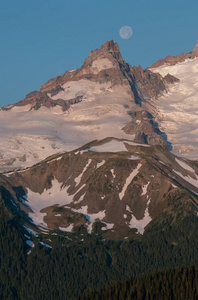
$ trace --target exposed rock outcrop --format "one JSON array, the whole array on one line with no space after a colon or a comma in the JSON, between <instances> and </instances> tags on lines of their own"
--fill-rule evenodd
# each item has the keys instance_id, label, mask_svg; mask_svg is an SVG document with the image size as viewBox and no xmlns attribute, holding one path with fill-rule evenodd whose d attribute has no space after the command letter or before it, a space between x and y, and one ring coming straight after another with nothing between
<instances>
[{"instance_id":1,"label":"exposed rock outcrop","mask_svg":"<svg viewBox=\"0 0 198 300\"><path fill-rule=\"evenodd\" d=\"M128 85L135 97L137 103L141 103L140 99L147 95L147 97L152 97L156 98L165 88L162 76L158 74L155 74L148 70L143 70L140 66L136 67L132 67L127 63L123 59L120 52L118 44L113 42L113 40L107 42L99 49L93 50L90 54L85 60L83 66L79 69L72 71L67 71L62 75L55 78L51 79L39 89L46 92L51 93L55 90L60 86L69 81L76 81L82 79L86 79L97 82L102 83L109 81L111 81L112 85L120 84L123 85Z\"/></svg>"},{"instance_id":2,"label":"exposed rock outcrop","mask_svg":"<svg viewBox=\"0 0 198 300\"><path fill-rule=\"evenodd\" d=\"M155 123L152 116L146 111L143 111L139 112L131 112L132 117L132 121L126 125L122 130L128 134L135 135L134 141L148 144L153 145L159 145L168 150L168 146L166 142L163 137L162 137L158 127Z\"/></svg>"},{"instance_id":3,"label":"exposed rock outcrop","mask_svg":"<svg viewBox=\"0 0 198 300\"><path fill-rule=\"evenodd\" d=\"M179 82L180 80L174 76L172 76L172 75L168 73L164 78L164 81L168 84L174 84L175 82Z\"/></svg>"},{"instance_id":4,"label":"exposed rock outcrop","mask_svg":"<svg viewBox=\"0 0 198 300\"><path fill-rule=\"evenodd\" d=\"M160 67L160 66L165 64L170 65L174 65L180 62L182 62L186 60L187 59L192 59L196 57L198 57L198 41L197 39L197 43L195 47L192 52L186 53L182 53L178 55L174 56L170 56L170 55L163 59L161 59L151 65L148 69L150 69Z\"/></svg>"}]
</instances>

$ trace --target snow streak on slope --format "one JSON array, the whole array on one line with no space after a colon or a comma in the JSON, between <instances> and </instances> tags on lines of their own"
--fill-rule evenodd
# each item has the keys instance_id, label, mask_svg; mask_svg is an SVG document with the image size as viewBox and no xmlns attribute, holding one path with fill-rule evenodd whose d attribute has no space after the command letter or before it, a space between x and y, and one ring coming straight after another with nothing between
<instances>
[{"instance_id":1,"label":"snow streak on slope","mask_svg":"<svg viewBox=\"0 0 198 300\"><path fill-rule=\"evenodd\" d=\"M133 170L129 177L127 178L125 184L122 189L123 190L119 193L119 197L121 201L122 200L124 196L128 186L136 175L138 174L139 170L142 165L142 164L139 163L136 168L137 169Z\"/></svg>"},{"instance_id":2,"label":"snow streak on slope","mask_svg":"<svg viewBox=\"0 0 198 300\"><path fill-rule=\"evenodd\" d=\"M146 185L142 186L142 192L141 196L148 194L147 193L147 189L150 183L150 180Z\"/></svg>"},{"instance_id":3,"label":"snow streak on slope","mask_svg":"<svg viewBox=\"0 0 198 300\"><path fill-rule=\"evenodd\" d=\"M184 180L189 183L197 189L198 187L198 176L193 168L192 168L185 163L180 160L176 159L175 159L180 166L186 171L189 173L189 172L191 173L187 175L183 175L181 172L174 170L173 171Z\"/></svg>"},{"instance_id":4,"label":"snow streak on slope","mask_svg":"<svg viewBox=\"0 0 198 300\"><path fill-rule=\"evenodd\" d=\"M189 176L185 176L180 173L180 172L173 170L174 172L186 181L197 188L198 188L198 176L195 174L196 179L195 179L188 175Z\"/></svg>"},{"instance_id":5,"label":"snow streak on slope","mask_svg":"<svg viewBox=\"0 0 198 300\"><path fill-rule=\"evenodd\" d=\"M177 159L176 157L175 160L182 168L183 168L189 171L194 173L196 171L188 165L182 161Z\"/></svg>"},{"instance_id":6,"label":"snow streak on slope","mask_svg":"<svg viewBox=\"0 0 198 300\"><path fill-rule=\"evenodd\" d=\"M76 178L75 179L76 186L77 184L78 186L81 181L83 175L91 163L93 161L90 159L89 158L88 162L84 168L81 174Z\"/></svg>"},{"instance_id":7,"label":"snow streak on slope","mask_svg":"<svg viewBox=\"0 0 198 300\"><path fill-rule=\"evenodd\" d=\"M168 86L168 93L164 93L159 99L155 101L155 105L158 107L158 113L157 120L161 130L167 134L169 142L171 142L173 147L173 153L184 156L191 159L197 159L198 147L198 58L191 60L186 60L185 62L179 63L173 66L163 65L158 68L152 69L153 72L157 72L164 76L169 73L181 80L179 82Z\"/></svg>"}]
</instances>

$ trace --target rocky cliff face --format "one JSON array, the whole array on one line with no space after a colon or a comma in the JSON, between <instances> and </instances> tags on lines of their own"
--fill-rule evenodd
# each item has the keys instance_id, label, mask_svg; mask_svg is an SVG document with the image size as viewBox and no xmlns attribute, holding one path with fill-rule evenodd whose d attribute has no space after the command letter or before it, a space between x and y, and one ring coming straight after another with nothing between
<instances>
[{"instance_id":1,"label":"rocky cliff face","mask_svg":"<svg viewBox=\"0 0 198 300\"><path fill-rule=\"evenodd\" d=\"M21 106L30 105L30 109L38 109L41 107L51 108L59 105L63 111L68 110L71 104L78 102L75 98L67 99L68 101L61 97L64 91L67 92L64 87L65 84L71 82L78 82L82 80L86 80L97 83L102 84L109 82L112 86L121 85L127 88L132 100L139 104L146 98L157 98L166 89L165 85L169 83L159 74L152 73L150 70L143 70L140 66L136 67L132 67L124 61L120 52L118 44L111 41L107 42L98 49L91 51L89 56L85 60L81 68L74 70L67 71L63 74L51 79L46 83L40 87L40 92L35 91L27 95L25 99L15 104L3 108L3 110L9 110L16 106ZM173 63L184 60L187 54L182 54L175 58L171 56L153 65L150 68L156 67L156 64L158 65L169 61ZM195 57L198 51L196 46L191 55L191 57ZM58 95L55 100L53 98Z\"/></svg>"},{"instance_id":2,"label":"rocky cliff face","mask_svg":"<svg viewBox=\"0 0 198 300\"><path fill-rule=\"evenodd\" d=\"M140 66L136 67L132 67L127 63L123 59L120 52L118 44L111 41L105 43L101 48L91 51L89 57L85 59L83 66L79 69L72 71L67 71L62 75L57 77L50 80L39 89L39 90L51 93L55 90L60 86L69 81L74 81L84 79L86 79L97 82L102 83L109 81L114 85L126 85L132 92L132 97L139 103L140 99L144 98L144 94L150 97L156 98L161 92L165 90L165 87L163 79L160 74L155 74L147 70L143 70Z\"/></svg>"},{"instance_id":3,"label":"rocky cliff face","mask_svg":"<svg viewBox=\"0 0 198 300\"><path fill-rule=\"evenodd\" d=\"M165 85L171 83L159 74L153 73L149 70L143 70L140 66L136 67L132 67L124 61L121 55L118 44L111 41L107 42L99 49L93 50L85 60L81 68L75 70L67 71L64 74L51 79L46 83L40 87L40 92L36 91L29 93L26 98L13 105L11 105L1 108L5 111L18 107L29 106L28 110L37 110L43 107L51 108L56 107L61 107L63 111L67 111L72 105L77 103L86 99L87 85L81 92L81 84L83 81L90 82L90 85L99 84L100 86L100 91L105 91L108 85L109 88L113 89L120 86L124 87L130 96L130 101L131 101L141 106L145 101L152 98L156 99L166 89ZM73 85L76 92L71 93Z\"/></svg>"}]
</instances>

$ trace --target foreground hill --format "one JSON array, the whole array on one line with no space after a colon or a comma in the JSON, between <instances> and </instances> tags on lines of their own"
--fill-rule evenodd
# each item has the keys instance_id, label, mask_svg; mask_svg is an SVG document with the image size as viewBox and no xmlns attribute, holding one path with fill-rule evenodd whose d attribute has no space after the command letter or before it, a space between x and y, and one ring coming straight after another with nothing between
<instances>
[{"instance_id":1,"label":"foreground hill","mask_svg":"<svg viewBox=\"0 0 198 300\"><path fill-rule=\"evenodd\" d=\"M167 212L176 217L178 212L174 211L171 201L177 199L186 206L186 210L191 211L196 215L198 204L198 165L192 161L185 161L177 157L162 147L136 143L132 141L109 138L101 141L94 141L74 151L53 156L34 166L24 171L9 173L5 176L1 175L2 198L9 202L12 209L23 216L24 219L36 232L53 235L55 230L60 230L66 234L75 233L85 234L94 232L106 238L126 238L144 233L145 228L163 213Z\"/></svg>"}]
</instances>

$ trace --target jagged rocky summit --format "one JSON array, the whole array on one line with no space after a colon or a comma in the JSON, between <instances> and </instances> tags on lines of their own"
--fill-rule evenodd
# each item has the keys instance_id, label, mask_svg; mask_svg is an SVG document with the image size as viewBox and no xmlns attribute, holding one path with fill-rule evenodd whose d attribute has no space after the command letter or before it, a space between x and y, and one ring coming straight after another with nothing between
<instances>
[{"instance_id":1,"label":"jagged rocky summit","mask_svg":"<svg viewBox=\"0 0 198 300\"><path fill-rule=\"evenodd\" d=\"M40 87L40 91L29 92L26 98L13 105L9 105L0 109L0 123L2 130L0 134L1 139L0 146L0 169L3 171L30 166L59 151L69 151L89 142L94 139L102 139L107 137L128 138L138 142L161 145L167 149L167 144L161 134L153 117L154 107L150 100L156 99L165 91L170 83L174 83L177 79L173 76L162 76L149 70L143 70L140 66L132 67L123 60L117 43L110 41L105 43L102 47L91 52L80 69L67 71L63 74L52 79Z\"/></svg>"},{"instance_id":2,"label":"jagged rocky summit","mask_svg":"<svg viewBox=\"0 0 198 300\"><path fill-rule=\"evenodd\" d=\"M140 66L132 67L124 61L121 55L118 44L111 41L107 42L99 49L93 50L85 60L83 66L79 69L67 71L64 74L49 80L48 82L41 86L40 91L35 91L28 94L24 100L22 100L15 104L2 108L5 110L9 110L16 106L23 106L30 105L29 109L38 109L42 106L49 107L61 106L63 110L67 110L70 105L82 101L84 95L80 90L72 96L68 97L64 94L69 94L68 86L67 83L77 82L81 80L86 80L100 84L111 83L111 87L118 85L124 86L128 89L134 102L141 104L142 99L144 102L144 96L157 98L161 92L165 90L165 84L171 82L167 77L163 78L159 74L155 74L148 70L143 70ZM173 77L171 81L172 83L173 81Z\"/></svg>"}]
</instances>

